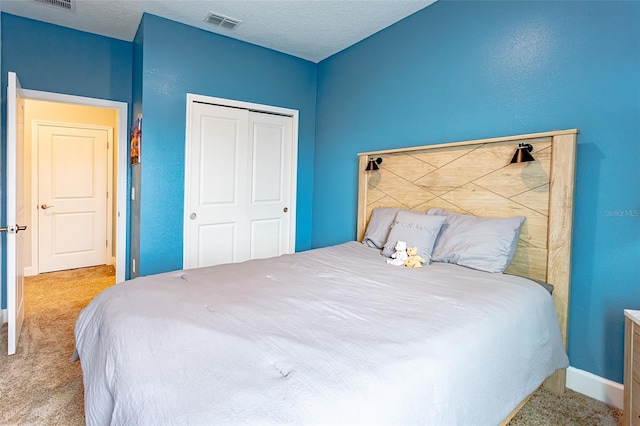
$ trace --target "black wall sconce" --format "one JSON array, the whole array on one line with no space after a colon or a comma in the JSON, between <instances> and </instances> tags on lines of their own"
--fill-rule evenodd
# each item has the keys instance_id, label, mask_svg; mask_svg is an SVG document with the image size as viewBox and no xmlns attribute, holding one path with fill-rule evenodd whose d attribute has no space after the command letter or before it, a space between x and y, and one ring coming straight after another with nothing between
<instances>
[{"instance_id":1,"label":"black wall sconce","mask_svg":"<svg viewBox=\"0 0 640 426\"><path fill-rule=\"evenodd\" d=\"M534 147L530 144L520 143L510 163L519 163L526 162L535 161L535 158L530 154Z\"/></svg>"},{"instance_id":2,"label":"black wall sconce","mask_svg":"<svg viewBox=\"0 0 640 426\"><path fill-rule=\"evenodd\" d=\"M370 157L366 168L365 170L368 171L377 170L379 169L378 165L382 163L382 158L378 157L379 158L375 159L372 157Z\"/></svg>"}]
</instances>

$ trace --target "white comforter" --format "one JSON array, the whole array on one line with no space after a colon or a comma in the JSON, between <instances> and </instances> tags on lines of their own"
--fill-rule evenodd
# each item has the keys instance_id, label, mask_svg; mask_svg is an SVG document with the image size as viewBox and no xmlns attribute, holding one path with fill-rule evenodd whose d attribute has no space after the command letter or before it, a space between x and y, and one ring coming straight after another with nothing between
<instances>
[{"instance_id":1,"label":"white comforter","mask_svg":"<svg viewBox=\"0 0 640 426\"><path fill-rule=\"evenodd\" d=\"M90 425L177 424L358 424L497 425L554 370L568 366L550 293L537 284L519 277L485 273L452 265L436 263L418 270L386 264L378 251L354 242L271 259L136 278L103 291L80 315L75 328L76 344L84 375L86 420Z\"/></svg>"}]
</instances>

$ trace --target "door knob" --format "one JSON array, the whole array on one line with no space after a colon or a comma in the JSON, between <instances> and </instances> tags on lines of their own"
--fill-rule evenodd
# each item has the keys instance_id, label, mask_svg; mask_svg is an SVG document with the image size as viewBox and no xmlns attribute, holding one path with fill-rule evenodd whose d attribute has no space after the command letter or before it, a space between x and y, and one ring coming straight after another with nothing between
<instances>
[{"instance_id":1,"label":"door knob","mask_svg":"<svg viewBox=\"0 0 640 426\"><path fill-rule=\"evenodd\" d=\"M41 207L41 209L46 209L51 208L56 206L52 205L49 205L43 204L39 207Z\"/></svg>"}]
</instances>

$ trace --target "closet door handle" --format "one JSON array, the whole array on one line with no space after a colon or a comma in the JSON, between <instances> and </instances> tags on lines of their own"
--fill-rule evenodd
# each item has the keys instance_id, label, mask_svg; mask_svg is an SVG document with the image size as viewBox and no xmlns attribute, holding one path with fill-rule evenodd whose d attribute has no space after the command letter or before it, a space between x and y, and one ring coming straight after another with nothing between
<instances>
[{"instance_id":1,"label":"closet door handle","mask_svg":"<svg viewBox=\"0 0 640 426\"><path fill-rule=\"evenodd\" d=\"M41 207L41 209L45 210L56 206L52 205L43 204L39 207Z\"/></svg>"}]
</instances>

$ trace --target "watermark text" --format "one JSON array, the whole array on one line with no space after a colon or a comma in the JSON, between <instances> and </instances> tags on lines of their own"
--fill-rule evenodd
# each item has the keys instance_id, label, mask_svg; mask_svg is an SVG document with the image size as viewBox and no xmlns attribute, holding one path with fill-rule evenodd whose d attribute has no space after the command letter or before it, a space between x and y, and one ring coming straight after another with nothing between
<instances>
[{"instance_id":1,"label":"watermark text","mask_svg":"<svg viewBox=\"0 0 640 426\"><path fill-rule=\"evenodd\" d=\"M604 212L604 216L607 217L636 217L640 216L640 210L637 209L633 210L611 210L605 209Z\"/></svg>"}]
</instances>

